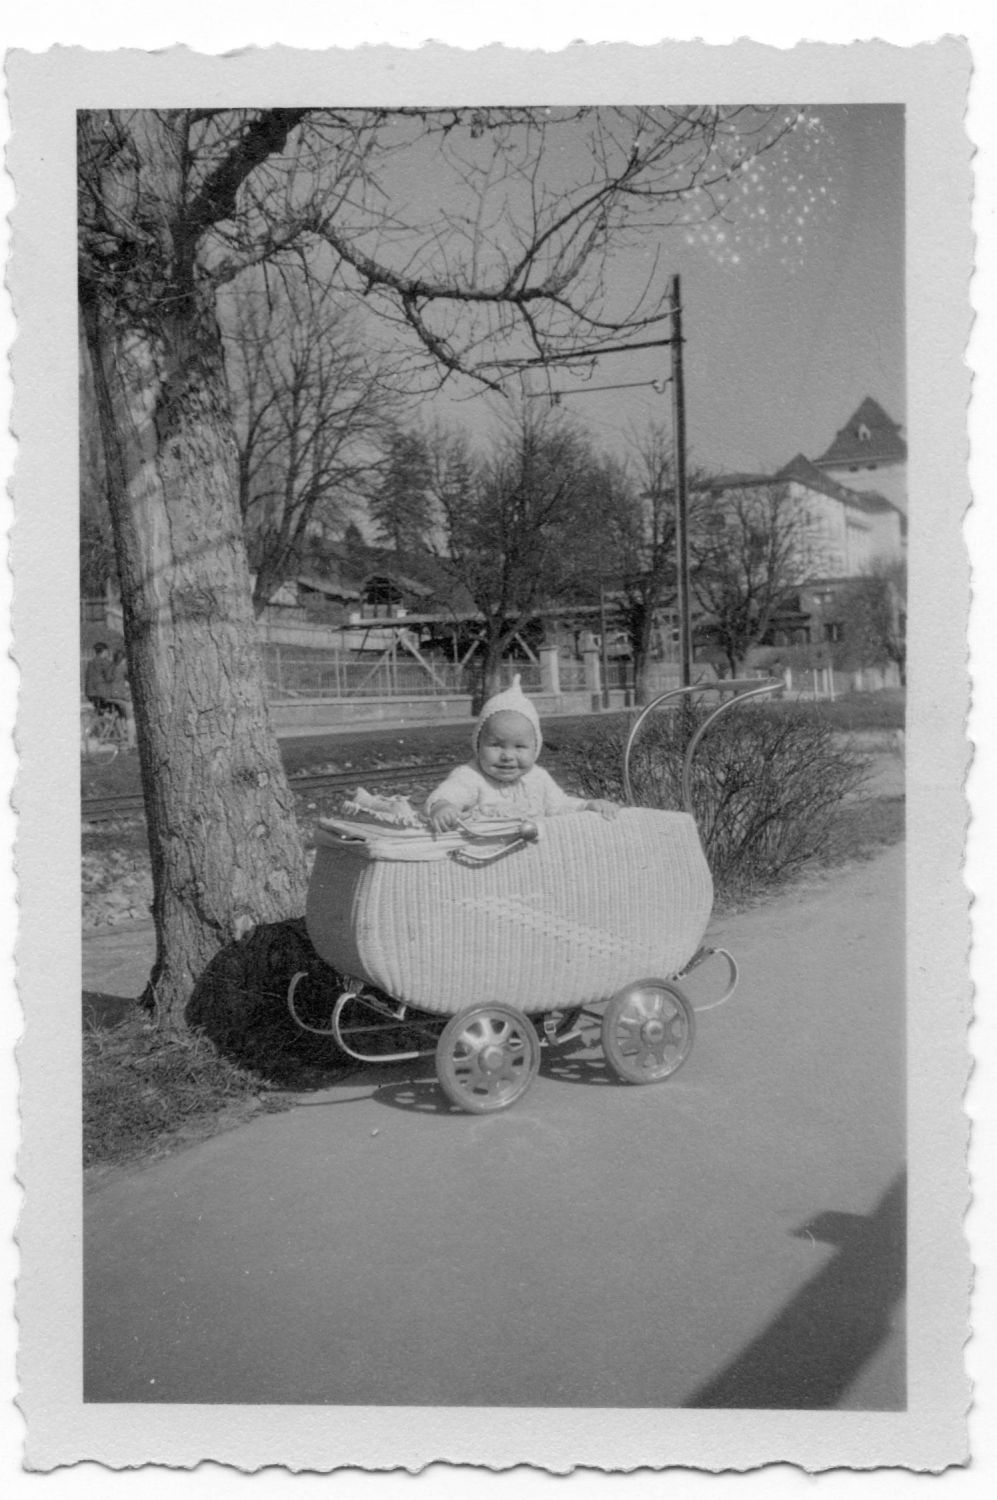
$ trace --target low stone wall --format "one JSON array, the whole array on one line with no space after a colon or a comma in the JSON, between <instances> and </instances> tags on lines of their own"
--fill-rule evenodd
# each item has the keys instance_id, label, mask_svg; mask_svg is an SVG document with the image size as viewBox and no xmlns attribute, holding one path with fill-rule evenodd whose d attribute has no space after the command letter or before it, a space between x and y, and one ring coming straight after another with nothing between
<instances>
[{"instance_id":1,"label":"low stone wall","mask_svg":"<svg viewBox=\"0 0 997 1500\"><path fill-rule=\"evenodd\" d=\"M447 698L422 697L272 700L269 705L271 720L277 732L286 731L372 725L383 723L428 723L471 718L471 696L455 695Z\"/></svg>"},{"instance_id":2,"label":"low stone wall","mask_svg":"<svg viewBox=\"0 0 997 1500\"><path fill-rule=\"evenodd\" d=\"M443 697L421 696L412 697L329 699L325 698L273 700L269 704L271 720L277 732L298 732L381 724L431 723L467 720L472 717L472 699L468 694ZM530 694L541 718L602 712L601 695L583 690L558 694ZM618 710L632 706L632 694L613 689L609 694L608 710Z\"/></svg>"}]
</instances>

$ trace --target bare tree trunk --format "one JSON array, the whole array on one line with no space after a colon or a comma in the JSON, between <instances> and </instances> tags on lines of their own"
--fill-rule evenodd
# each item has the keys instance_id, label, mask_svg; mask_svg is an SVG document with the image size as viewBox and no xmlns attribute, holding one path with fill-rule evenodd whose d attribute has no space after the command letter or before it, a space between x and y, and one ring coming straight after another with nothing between
<instances>
[{"instance_id":1,"label":"bare tree trunk","mask_svg":"<svg viewBox=\"0 0 997 1500\"><path fill-rule=\"evenodd\" d=\"M502 690L502 673L501 668L502 658L500 646L496 645L489 648L489 652L485 662L483 681L484 699L490 698Z\"/></svg>"},{"instance_id":2,"label":"bare tree trunk","mask_svg":"<svg viewBox=\"0 0 997 1500\"><path fill-rule=\"evenodd\" d=\"M633 654L635 703L641 707L651 701L652 691L650 680L652 663L651 650L651 640L653 621L653 609L646 607L641 611L635 627L631 631L631 643Z\"/></svg>"},{"instance_id":3,"label":"bare tree trunk","mask_svg":"<svg viewBox=\"0 0 997 1500\"><path fill-rule=\"evenodd\" d=\"M290 792L268 718L237 497L235 449L221 366L221 346L212 310L190 296L153 326L130 326L96 297L84 298L83 320L93 368L105 447L152 864L157 953L144 999L178 1023L197 978L218 950L259 923L282 919L302 911L306 870Z\"/></svg>"},{"instance_id":4,"label":"bare tree trunk","mask_svg":"<svg viewBox=\"0 0 997 1500\"><path fill-rule=\"evenodd\" d=\"M485 702L501 690L502 684L501 676L502 646L501 642L490 638L486 641L481 659L480 686L472 698L472 712L477 714Z\"/></svg>"}]
</instances>

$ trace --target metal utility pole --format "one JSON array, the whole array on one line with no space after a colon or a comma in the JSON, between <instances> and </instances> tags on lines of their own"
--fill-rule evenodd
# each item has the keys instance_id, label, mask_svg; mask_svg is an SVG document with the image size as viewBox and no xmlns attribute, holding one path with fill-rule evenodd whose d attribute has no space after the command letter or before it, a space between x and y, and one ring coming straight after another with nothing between
<instances>
[{"instance_id":1,"label":"metal utility pole","mask_svg":"<svg viewBox=\"0 0 997 1500\"><path fill-rule=\"evenodd\" d=\"M601 672L601 701L604 709L609 708L608 655L607 621L604 579L600 578L599 588L600 592Z\"/></svg>"},{"instance_id":2,"label":"metal utility pole","mask_svg":"<svg viewBox=\"0 0 997 1500\"><path fill-rule=\"evenodd\" d=\"M692 678L692 644L689 569L687 473L682 318L680 276L676 273L671 280L669 295L671 337L602 352L625 352L627 348L670 347L675 476L677 605L681 679L682 687L690 686ZM663 388L661 381L653 380L595 387L571 388L553 393L549 399L558 405L563 395L593 394L600 391L648 385L659 391ZM603 610L603 639L605 643L604 600L600 599ZM541 398L546 392L527 393Z\"/></svg>"},{"instance_id":3,"label":"metal utility pole","mask_svg":"<svg viewBox=\"0 0 997 1500\"><path fill-rule=\"evenodd\" d=\"M681 686L690 686L692 664L688 540L688 513L684 381L682 357L683 346L680 278L677 273L672 279L670 293L671 317L671 383L672 387L676 513L677 603L681 673Z\"/></svg>"}]
</instances>

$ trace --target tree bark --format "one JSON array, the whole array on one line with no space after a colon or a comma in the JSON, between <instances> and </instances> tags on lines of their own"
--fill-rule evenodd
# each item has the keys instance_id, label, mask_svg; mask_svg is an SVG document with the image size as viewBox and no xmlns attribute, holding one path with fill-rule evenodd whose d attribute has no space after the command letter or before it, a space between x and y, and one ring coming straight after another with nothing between
<instances>
[{"instance_id":1,"label":"tree bark","mask_svg":"<svg viewBox=\"0 0 997 1500\"><path fill-rule=\"evenodd\" d=\"M178 1023L197 978L220 948L257 924L293 916L303 909L306 871L293 803L268 717L237 497L235 444L225 395L220 338L212 309L192 291L153 327L127 321L96 294L83 297L83 320L96 382L114 526L152 866L157 953L144 1000Z\"/></svg>"},{"instance_id":2,"label":"tree bark","mask_svg":"<svg viewBox=\"0 0 997 1500\"><path fill-rule=\"evenodd\" d=\"M651 641L654 614L653 605L645 603L636 613L636 618L631 621L631 647L633 654L634 686L635 703L642 707L651 701L652 695L650 680L652 666Z\"/></svg>"}]
</instances>

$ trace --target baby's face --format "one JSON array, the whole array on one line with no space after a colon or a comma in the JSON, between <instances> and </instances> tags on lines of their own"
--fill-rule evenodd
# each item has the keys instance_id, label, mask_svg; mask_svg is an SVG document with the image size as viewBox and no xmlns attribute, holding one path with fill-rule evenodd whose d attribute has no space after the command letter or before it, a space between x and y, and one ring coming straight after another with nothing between
<instances>
[{"instance_id":1,"label":"baby's face","mask_svg":"<svg viewBox=\"0 0 997 1500\"><path fill-rule=\"evenodd\" d=\"M508 784L519 780L535 763L537 756L536 742L532 724L524 716L513 711L502 711L488 718L479 735L477 757L481 770L494 780Z\"/></svg>"}]
</instances>

